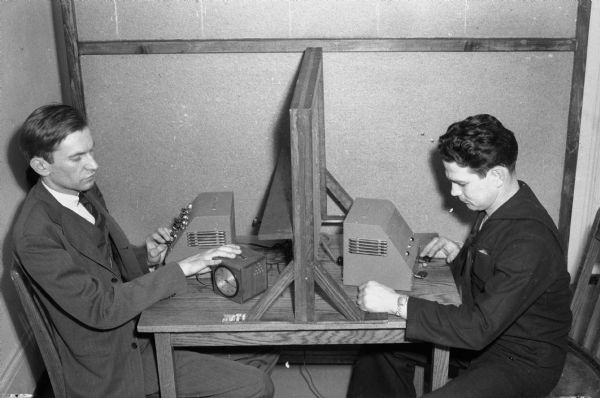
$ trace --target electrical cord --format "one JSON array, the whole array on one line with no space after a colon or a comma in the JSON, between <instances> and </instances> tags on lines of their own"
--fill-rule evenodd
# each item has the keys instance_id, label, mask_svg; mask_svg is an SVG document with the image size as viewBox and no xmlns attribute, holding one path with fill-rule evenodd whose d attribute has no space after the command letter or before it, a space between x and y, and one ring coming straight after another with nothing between
<instances>
[{"instance_id":1,"label":"electrical cord","mask_svg":"<svg viewBox=\"0 0 600 398\"><path fill-rule=\"evenodd\" d=\"M309 388L315 397L320 398L325 398L320 392L317 387L307 366L306 361L306 350L303 353L303 362L300 368L300 373L303 378L307 384Z\"/></svg>"},{"instance_id":2,"label":"electrical cord","mask_svg":"<svg viewBox=\"0 0 600 398\"><path fill-rule=\"evenodd\" d=\"M300 368L300 373L303 378L306 382L309 388L315 397L320 398L325 398L320 392L316 386L308 368L304 363Z\"/></svg>"}]
</instances>

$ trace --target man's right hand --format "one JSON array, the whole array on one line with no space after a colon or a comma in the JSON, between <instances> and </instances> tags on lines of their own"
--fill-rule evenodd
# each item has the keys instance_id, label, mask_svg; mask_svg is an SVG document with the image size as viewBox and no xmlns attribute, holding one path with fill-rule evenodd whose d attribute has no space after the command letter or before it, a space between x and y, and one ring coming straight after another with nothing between
<instances>
[{"instance_id":1,"label":"man's right hand","mask_svg":"<svg viewBox=\"0 0 600 398\"><path fill-rule=\"evenodd\" d=\"M221 263L222 259L214 259L217 257L234 258L241 253L240 247L236 245L224 245L217 248L205 250L178 262L185 276L189 276L204 272L208 272L208 267L212 265L217 265Z\"/></svg>"},{"instance_id":2,"label":"man's right hand","mask_svg":"<svg viewBox=\"0 0 600 398\"><path fill-rule=\"evenodd\" d=\"M424 247L420 254L421 257L440 258L445 258L447 263L452 262L459 252L462 247L462 242L456 242L444 237L435 237Z\"/></svg>"}]
</instances>

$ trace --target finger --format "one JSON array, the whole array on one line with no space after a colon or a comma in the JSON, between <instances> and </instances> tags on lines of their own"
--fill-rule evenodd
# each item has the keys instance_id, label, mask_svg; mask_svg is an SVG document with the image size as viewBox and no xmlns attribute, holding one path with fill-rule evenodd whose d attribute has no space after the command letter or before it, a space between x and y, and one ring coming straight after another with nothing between
<instances>
[{"instance_id":1,"label":"finger","mask_svg":"<svg viewBox=\"0 0 600 398\"><path fill-rule=\"evenodd\" d=\"M159 244L164 243L166 243L166 241L164 237L159 233L157 232L155 232L151 234L149 238L149 243Z\"/></svg>"},{"instance_id":2,"label":"finger","mask_svg":"<svg viewBox=\"0 0 600 398\"><path fill-rule=\"evenodd\" d=\"M433 247L438 243L439 239L438 237L435 237L425 245L421 252L421 256L431 256L434 254Z\"/></svg>"},{"instance_id":3,"label":"finger","mask_svg":"<svg viewBox=\"0 0 600 398\"><path fill-rule=\"evenodd\" d=\"M171 229L164 227L160 227L159 229L158 227L157 233L162 239L164 242L168 242L172 240L171 231Z\"/></svg>"},{"instance_id":4,"label":"finger","mask_svg":"<svg viewBox=\"0 0 600 398\"><path fill-rule=\"evenodd\" d=\"M230 245L226 245L228 246L222 246L219 250L224 252L231 253L236 255L241 253L242 251L240 247L238 246Z\"/></svg>"},{"instance_id":5,"label":"finger","mask_svg":"<svg viewBox=\"0 0 600 398\"><path fill-rule=\"evenodd\" d=\"M234 258L241 253L241 250L232 247L228 247L224 246L217 249L213 255L213 257L217 257L217 256L230 258Z\"/></svg>"},{"instance_id":6,"label":"finger","mask_svg":"<svg viewBox=\"0 0 600 398\"><path fill-rule=\"evenodd\" d=\"M166 257L167 251L168 250L163 250L160 254L158 259L159 263L164 263Z\"/></svg>"},{"instance_id":7,"label":"finger","mask_svg":"<svg viewBox=\"0 0 600 398\"><path fill-rule=\"evenodd\" d=\"M446 246L448 242L446 239L439 239L439 240L435 242L430 251L430 256L436 258L444 258L446 257L448 253L446 250Z\"/></svg>"},{"instance_id":8,"label":"finger","mask_svg":"<svg viewBox=\"0 0 600 398\"><path fill-rule=\"evenodd\" d=\"M457 256L459 252L459 250L455 250L447 256L447 262L452 262Z\"/></svg>"}]
</instances>

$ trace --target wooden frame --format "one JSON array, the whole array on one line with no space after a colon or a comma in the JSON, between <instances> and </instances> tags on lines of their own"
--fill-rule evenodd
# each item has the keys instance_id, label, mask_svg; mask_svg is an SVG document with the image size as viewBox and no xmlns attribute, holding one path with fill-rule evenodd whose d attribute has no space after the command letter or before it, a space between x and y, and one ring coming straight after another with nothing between
<instances>
[{"instance_id":1,"label":"wooden frame","mask_svg":"<svg viewBox=\"0 0 600 398\"><path fill-rule=\"evenodd\" d=\"M320 47L326 52L506 52L533 51L557 51L574 52L574 57L567 134L558 227L565 249L568 245L575 183L584 81L591 7L591 0L578 0L578 6L575 37L565 38L404 38L366 39L242 39L220 40L146 40L124 41L96 41L80 42L78 38L74 0L60 0L66 49L69 81L73 105L85 114L84 88L79 56L87 55L138 54L228 53L256 53L301 52L310 47Z\"/></svg>"},{"instance_id":2,"label":"wooden frame","mask_svg":"<svg viewBox=\"0 0 600 398\"><path fill-rule=\"evenodd\" d=\"M291 202L293 254L293 262L288 265L278 280L249 312L250 320L259 320L290 283L294 282L294 313L296 322L315 322L315 282L319 285L325 295L348 320L358 321L363 319L363 313L341 287L327 272L318 260L318 252L322 215L327 215L327 195L328 181L335 193L341 193L336 201L348 204L349 196L326 170L325 158L323 70L322 48L308 48L304 53L290 108L290 158L285 157L285 146L281 153L275 173L290 172L285 162L291 162ZM280 195L274 199L269 196L268 203L285 202L286 198ZM271 188L279 191L281 187L276 180ZM281 215L286 216L286 208ZM282 180L289 181L284 175Z\"/></svg>"}]
</instances>

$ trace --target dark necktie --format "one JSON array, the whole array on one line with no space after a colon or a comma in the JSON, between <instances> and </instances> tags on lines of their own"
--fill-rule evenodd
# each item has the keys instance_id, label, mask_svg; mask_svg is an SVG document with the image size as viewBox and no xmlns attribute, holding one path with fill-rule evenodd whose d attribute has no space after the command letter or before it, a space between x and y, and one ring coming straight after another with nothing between
<instances>
[{"instance_id":1,"label":"dark necktie","mask_svg":"<svg viewBox=\"0 0 600 398\"><path fill-rule=\"evenodd\" d=\"M79 195L79 203L84 206L95 219L99 218L98 217L98 212L97 210L89 200L86 196L84 192L80 192Z\"/></svg>"},{"instance_id":2,"label":"dark necktie","mask_svg":"<svg viewBox=\"0 0 600 398\"><path fill-rule=\"evenodd\" d=\"M463 303L470 305L472 304L471 281L471 273L473 265L475 248L473 244L482 225L487 219L486 213L482 211L478 216L469 236L465 243L466 251L466 259L461 272L461 276L463 276L464 285L460 291Z\"/></svg>"}]
</instances>

